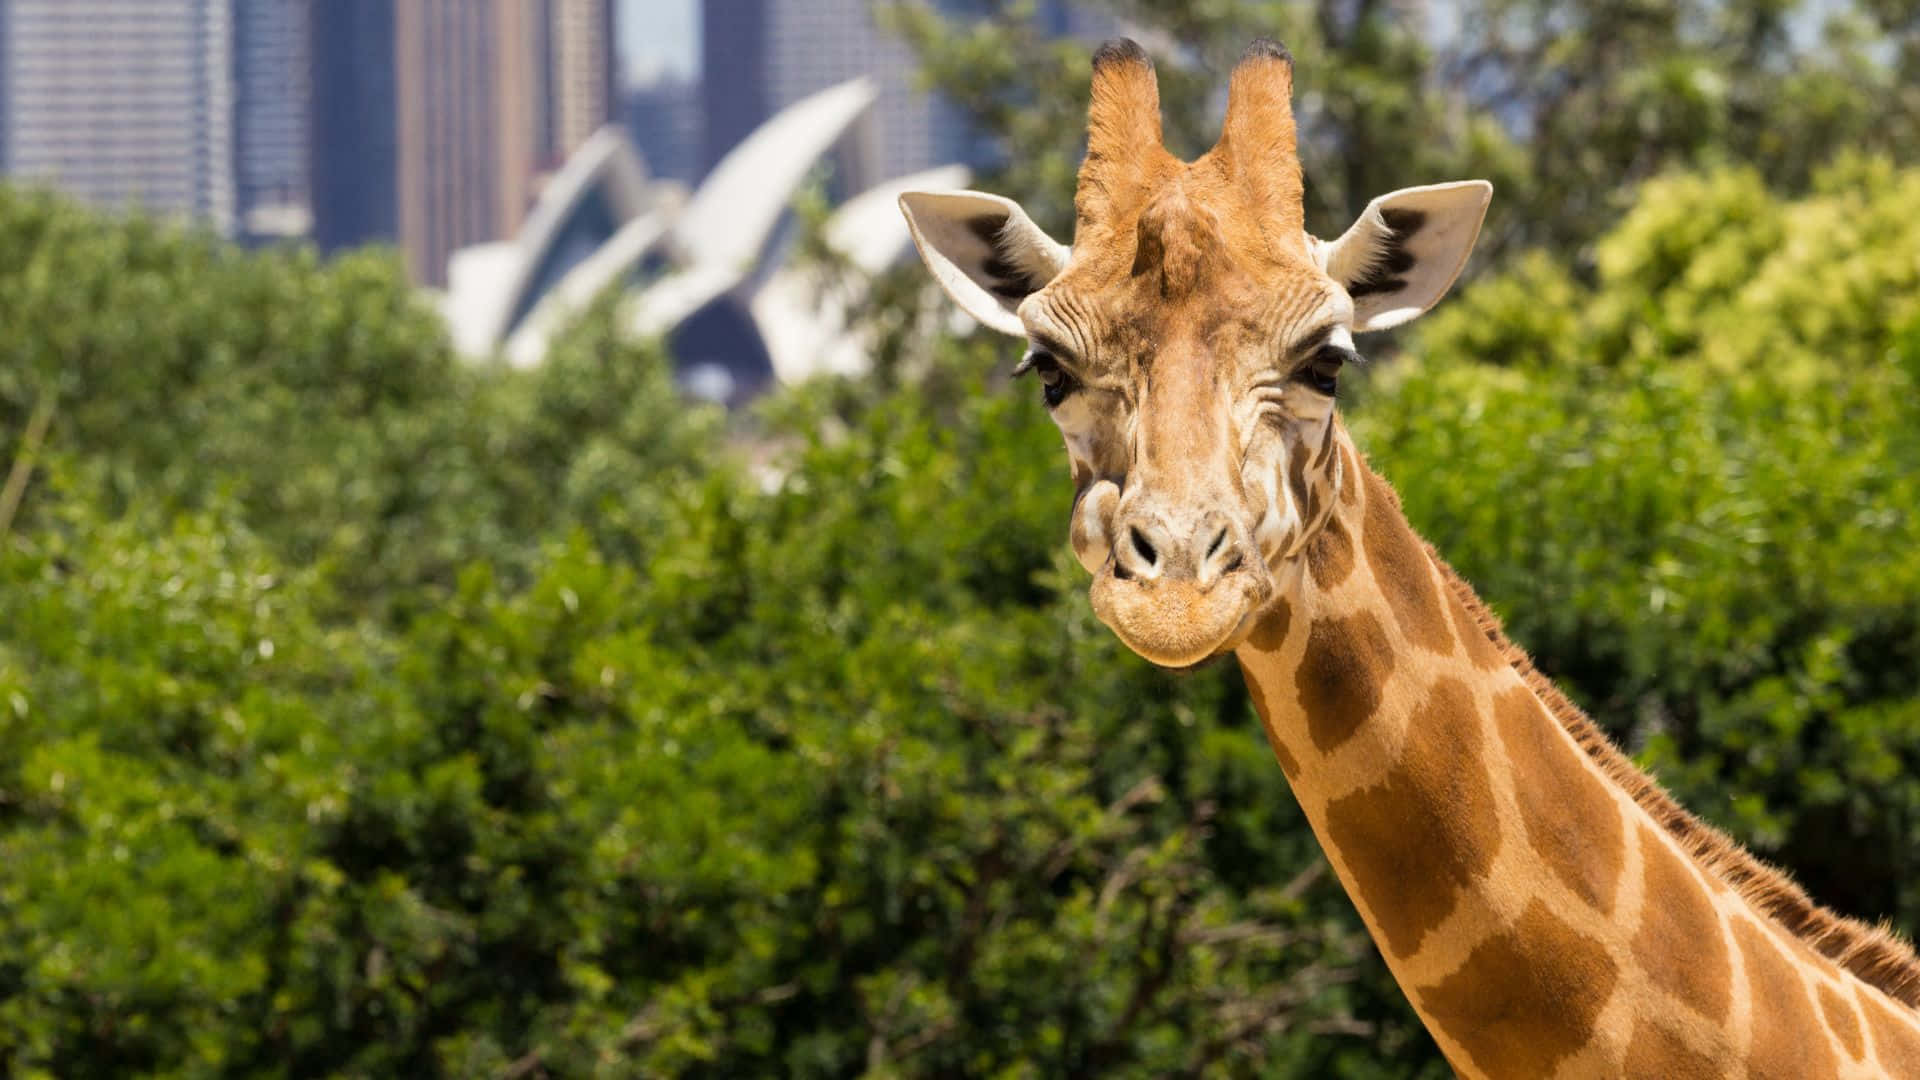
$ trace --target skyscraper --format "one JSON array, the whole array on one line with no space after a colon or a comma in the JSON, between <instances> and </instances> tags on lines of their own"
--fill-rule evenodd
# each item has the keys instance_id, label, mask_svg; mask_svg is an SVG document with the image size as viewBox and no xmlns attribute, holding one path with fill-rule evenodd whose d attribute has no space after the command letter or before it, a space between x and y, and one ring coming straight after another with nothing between
<instances>
[{"instance_id":1,"label":"skyscraper","mask_svg":"<svg viewBox=\"0 0 1920 1080\"><path fill-rule=\"evenodd\" d=\"M499 113L497 124L501 187L499 198L501 235L511 232L531 206L543 180L591 136L613 119L613 29L611 0L499 0L495 38L500 50L494 84Z\"/></svg>"},{"instance_id":2,"label":"skyscraper","mask_svg":"<svg viewBox=\"0 0 1920 1080\"><path fill-rule=\"evenodd\" d=\"M397 92L395 73L395 0L310 0L307 14L310 57L309 170L314 240L324 253L399 237L398 194Z\"/></svg>"},{"instance_id":3,"label":"skyscraper","mask_svg":"<svg viewBox=\"0 0 1920 1080\"><path fill-rule=\"evenodd\" d=\"M0 127L5 140L0 156L10 177L54 187L96 205L197 218L226 233L234 227L233 30L230 0L0 0Z\"/></svg>"},{"instance_id":4,"label":"skyscraper","mask_svg":"<svg viewBox=\"0 0 1920 1080\"><path fill-rule=\"evenodd\" d=\"M613 12L611 0L550 0L551 97L553 101L552 146L562 155L583 144L594 132L612 120L616 111Z\"/></svg>"},{"instance_id":5,"label":"skyscraper","mask_svg":"<svg viewBox=\"0 0 1920 1080\"><path fill-rule=\"evenodd\" d=\"M973 130L963 113L916 85L919 63L909 46L873 23L871 0L704 0L702 11L702 92L706 129L701 168L710 168L731 148L776 111L809 94L856 76L866 75L879 83L879 96L868 119L842 144L837 161L847 190L859 190L885 180L954 161L982 166L994 151L991 143ZM1065 0L1040 0L1034 16L1051 32L1083 36L1111 31L1113 18L1086 15ZM988 14L989 6L978 0L931 0L932 6L953 17Z\"/></svg>"},{"instance_id":6,"label":"skyscraper","mask_svg":"<svg viewBox=\"0 0 1920 1080\"><path fill-rule=\"evenodd\" d=\"M395 5L397 129L399 151L398 212L400 239L417 281L444 285L447 257L454 249L499 237L501 168L495 147L501 110L496 104L494 81L499 65L493 26L502 4L469 0L406 0Z\"/></svg>"},{"instance_id":7,"label":"skyscraper","mask_svg":"<svg viewBox=\"0 0 1920 1080\"><path fill-rule=\"evenodd\" d=\"M381 240L400 242L419 281L443 281L448 253L460 246L510 235L533 202L540 179L613 115L611 0L0 0L0 170L18 179L46 184L93 203L196 218L226 233L258 238L312 234L324 251Z\"/></svg>"},{"instance_id":8,"label":"skyscraper","mask_svg":"<svg viewBox=\"0 0 1920 1080\"><path fill-rule=\"evenodd\" d=\"M701 86L704 130L698 170L703 173L776 111L767 83L771 0L704 0L701 15Z\"/></svg>"},{"instance_id":9,"label":"skyscraper","mask_svg":"<svg viewBox=\"0 0 1920 1080\"><path fill-rule=\"evenodd\" d=\"M534 201L539 182L610 116L609 74L613 69L610 6L603 0L311 0L313 127L311 146L316 237L324 250L381 239L399 242L417 281L444 285L449 254L462 247L511 236Z\"/></svg>"},{"instance_id":10,"label":"skyscraper","mask_svg":"<svg viewBox=\"0 0 1920 1080\"><path fill-rule=\"evenodd\" d=\"M6 3L0 1L0 176L7 176L7 122L8 118L7 97L6 58L8 54L7 39L7 30L9 10Z\"/></svg>"},{"instance_id":11,"label":"skyscraper","mask_svg":"<svg viewBox=\"0 0 1920 1080\"><path fill-rule=\"evenodd\" d=\"M311 229L308 164L310 79L307 0L230 0L233 6L235 115L234 120L237 211L241 235L253 238L305 236Z\"/></svg>"},{"instance_id":12,"label":"skyscraper","mask_svg":"<svg viewBox=\"0 0 1920 1080\"><path fill-rule=\"evenodd\" d=\"M936 165L935 100L913 83L919 66L909 46L875 26L868 0L808 0L804 3L776 2L770 12L767 87L774 110L816 91L858 75L869 75L879 84L879 95L867 120L843 149L842 167L850 169L849 190L856 191L888 178L907 174Z\"/></svg>"},{"instance_id":13,"label":"skyscraper","mask_svg":"<svg viewBox=\"0 0 1920 1080\"><path fill-rule=\"evenodd\" d=\"M702 174L700 163L702 130L700 110L700 86L696 81L670 74L664 74L643 85L628 88L625 103L627 124L648 170L654 175L692 185Z\"/></svg>"}]
</instances>

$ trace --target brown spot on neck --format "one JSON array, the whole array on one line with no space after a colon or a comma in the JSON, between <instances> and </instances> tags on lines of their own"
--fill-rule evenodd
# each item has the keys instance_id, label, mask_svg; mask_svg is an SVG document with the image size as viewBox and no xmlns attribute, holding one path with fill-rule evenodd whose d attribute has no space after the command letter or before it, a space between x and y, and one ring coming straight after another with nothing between
<instances>
[{"instance_id":1,"label":"brown spot on neck","mask_svg":"<svg viewBox=\"0 0 1920 1080\"><path fill-rule=\"evenodd\" d=\"M1367 491L1361 544L1377 585L1406 637L1414 644L1442 654L1454 652L1455 644L1434 571L1423 545L1401 514L1397 498L1383 479L1370 472L1366 475Z\"/></svg>"},{"instance_id":2,"label":"brown spot on neck","mask_svg":"<svg viewBox=\"0 0 1920 1080\"><path fill-rule=\"evenodd\" d=\"M1371 612L1359 611L1345 617L1318 617L1312 622L1301 664L1295 675L1299 705L1306 718L1309 733L1316 748L1326 754L1341 745L1375 714L1383 697L1383 688L1395 665L1391 643L1378 619Z\"/></svg>"},{"instance_id":3,"label":"brown spot on neck","mask_svg":"<svg viewBox=\"0 0 1920 1080\"><path fill-rule=\"evenodd\" d=\"M1640 926L1632 942L1635 959L1655 984L1669 991L1713 1022L1724 1022L1731 1006L1732 967L1721 925L1710 898L1683 863L1654 832L1643 827L1638 836L1643 869L1644 895Z\"/></svg>"},{"instance_id":4,"label":"brown spot on neck","mask_svg":"<svg viewBox=\"0 0 1920 1080\"><path fill-rule=\"evenodd\" d=\"M1353 570L1355 563L1354 546L1346 525L1337 516L1327 521L1306 548L1305 555L1308 572L1317 586L1323 590L1333 588L1346 580Z\"/></svg>"},{"instance_id":5,"label":"brown spot on neck","mask_svg":"<svg viewBox=\"0 0 1920 1080\"><path fill-rule=\"evenodd\" d=\"M1277 653L1285 642L1291 627L1291 606L1286 599L1282 598L1272 602L1261 615L1249 637L1249 641L1256 649L1269 654Z\"/></svg>"},{"instance_id":6,"label":"brown spot on neck","mask_svg":"<svg viewBox=\"0 0 1920 1080\"><path fill-rule=\"evenodd\" d=\"M1822 1015L1848 1055L1856 1061L1863 1059L1866 1048L1858 1015L1851 1000L1822 980L1817 988Z\"/></svg>"},{"instance_id":7,"label":"brown spot on neck","mask_svg":"<svg viewBox=\"0 0 1920 1080\"><path fill-rule=\"evenodd\" d=\"M1491 1078L1547 1077L1561 1060L1581 1050L1592 1036L1595 1022L1613 990L1618 972L1602 944L1569 926L1536 900L1513 926L1476 946L1461 967L1438 983L1415 991L1414 998L1436 1029L1463 1048L1474 1067Z\"/></svg>"},{"instance_id":8,"label":"brown spot on neck","mask_svg":"<svg viewBox=\"0 0 1920 1080\"><path fill-rule=\"evenodd\" d=\"M1300 765L1296 756L1286 744L1286 738L1276 726L1276 719L1280 714L1274 710L1262 682L1246 665L1242 655L1243 677L1254 699L1255 707L1266 729L1270 745L1281 768L1291 782L1299 776ZM1274 602L1263 614L1248 638L1248 644L1269 656L1276 656L1284 645L1291 627L1291 606L1284 598Z\"/></svg>"},{"instance_id":9,"label":"brown spot on neck","mask_svg":"<svg viewBox=\"0 0 1920 1080\"><path fill-rule=\"evenodd\" d=\"M1876 1062L1887 1076L1912 1077L1920 1076L1920 1025L1911 1014L1896 1014L1895 1010L1869 994L1857 993L1872 1040Z\"/></svg>"},{"instance_id":10,"label":"brown spot on neck","mask_svg":"<svg viewBox=\"0 0 1920 1080\"><path fill-rule=\"evenodd\" d=\"M1496 810L1486 780L1483 737L1471 691L1456 679L1442 678L1412 715L1402 751L1382 782L1330 802L1325 812L1324 837L1345 865L1353 894L1370 918L1384 948L1397 957L1409 957L1456 907L1459 894L1487 873L1502 841Z\"/></svg>"},{"instance_id":11,"label":"brown spot on neck","mask_svg":"<svg viewBox=\"0 0 1920 1080\"><path fill-rule=\"evenodd\" d=\"M1369 470L1362 469L1352 450L1343 445L1338 449L1342 457L1343 469L1343 482L1341 486L1340 501L1347 506L1359 505L1361 487Z\"/></svg>"},{"instance_id":12,"label":"brown spot on neck","mask_svg":"<svg viewBox=\"0 0 1920 1080\"><path fill-rule=\"evenodd\" d=\"M1678 1034L1660 1023L1642 1020L1634 1027L1623 1072L1626 1077L1648 1080L1721 1080L1728 1074L1721 1062L1695 1048Z\"/></svg>"},{"instance_id":13,"label":"brown spot on neck","mask_svg":"<svg viewBox=\"0 0 1920 1080\"><path fill-rule=\"evenodd\" d=\"M1502 656L1501 648L1475 620L1461 600L1458 595L1449 595L1446 600L1455 624L1456 632L1474 666L1483 670L1494 671L1509 667L1507 659ZM1464 585L1456 577L1455 584Z\"/></svg>"},{"instance_id":14,"label":"brown spot on neck","mask_svg":"<svg viewBox=\"0 0 1920 1080\"><path fill-rule=\"evenodd\" d=\"M1611 914L1625 863L1625 829L1620 809L1602 779L1526 687L1517 685L1494 699L1496 723L1513 770L1519 807L1527 838L1535 853L1577 896L1602 914Z\"/></svg>"},{"instance_id":15,"label":"brown spot on neck","mask_svg":"<svg viewBox=\"0 0 1920 1080\"><path fill-rule=\"evenodd\" d=\"M1744 961L1749 995L1753 1002L1754 1032L1748 1063L1749 1075L1759 1080L1810 1080L1838 1075L1838 1067L1822 1024L1817 1020L1809 991L1781 945L1755 922L1742 917L1733 921L1733 931Z\"/></svg>"}]
</instances>

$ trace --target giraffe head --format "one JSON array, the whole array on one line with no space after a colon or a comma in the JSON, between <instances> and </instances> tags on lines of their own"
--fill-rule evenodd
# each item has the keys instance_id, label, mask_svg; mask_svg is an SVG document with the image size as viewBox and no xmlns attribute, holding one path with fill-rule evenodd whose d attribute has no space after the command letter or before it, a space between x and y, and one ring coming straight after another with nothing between
<instances>
[{"instance_id":1,"label":"giraffe head","mask_svg":"<svg viewBox=\"0 0 1920 1080\"><path fill-rule=\"evenodd\" d=\"M1354 335L1395 326L1424 312L1451 286L1477 236L1492 187L1475 181L1410 188L1377 198L1340 238L1324 242L1305 233L1292 104L1292 60L1282 45L1256 40L1232 74L1223 132L1213 149L1193 162L1178 161L1162 146L1157 82L1140 47L1122 40L1104 45L1094 56L1087 156L1077 178L1075 239L1070 249L1047 236L1014 201L979 192L915 192L900 199L917 246L936 279L962 308L988 327L1025 339L1029 348L1017 371L1036 374L1044 402L1066 438L1076 492L1069 533L1077 557L1094 576L1091 597L1096 612L1130 648L1159 665L1188 666L1238 646L1264 608L1296 581L1301 553L1334 511L1344 472L1336 441L1335 395L1342 367L1356 359Z\"/></svg>"}]
</instances>

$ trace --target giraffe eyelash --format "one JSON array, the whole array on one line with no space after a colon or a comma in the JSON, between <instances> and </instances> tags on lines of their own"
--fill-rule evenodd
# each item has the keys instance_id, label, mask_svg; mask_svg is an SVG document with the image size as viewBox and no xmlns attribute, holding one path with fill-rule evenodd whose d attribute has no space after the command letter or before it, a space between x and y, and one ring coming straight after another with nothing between
<instances>
[{"instance_id":1,"label":"giraffe eyelash","mask_svg":"<svg viewBox=\"0 0 1920 1080\"><path fill-rule=\"evenodd\" d=\"M1061 366L1056 356L1044 347L1036 345L1029 349L1011 375L1016 378L1028 371L1034 371L1042 384L1043 403L1050 409L1058 406L1079 384L1073 375Z\"/></svg>"}]
</instances>

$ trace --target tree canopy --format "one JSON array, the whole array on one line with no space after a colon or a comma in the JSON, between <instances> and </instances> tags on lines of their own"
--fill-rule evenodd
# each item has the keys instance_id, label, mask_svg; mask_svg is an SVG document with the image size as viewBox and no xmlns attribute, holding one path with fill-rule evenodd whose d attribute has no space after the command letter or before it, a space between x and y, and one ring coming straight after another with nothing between
<instances>
[{"instance_id":1,"label":"tree canopy","mask_svg":"<svg viewBox=\"0 0 1920 1080\"><path fill-rule=\"evenodd\" d=\"M1230 667L1173 678L1130 656L1092 617L1060 532L1071 488L1040 404L999 388L994 342L945 341L925 378L879 397L827 382L788 392L748 424L772 474L742 461L723 418L676 402L659 351L620 342L603 308L538 372L461 368L383 257L319 266L299 254L244 254L145 223L100 220L39 197L0 196L11 348L35 361L3 369L0 434L12 453L44 394L56 402L38 468L0 554L0 1069L19 1076L304 1074L1445 1076L1317 852ZM1741 168L1660 179L1598 244L1591 284L1566 260L1528 256L1458 295L1351 403L1356 432L1417 523L1509 619L1514 634L1684 799L1849 911L1920 925L1920 540L1910 508L1920 496L1918 173L1861 157L1819 174L1807 198L1781 199ZM102 290L84 315L51 297L56 278Z\"/></svg>"},{"instance_id":2,"label":"tree canopy","mask_svg":"<svg viewBox=\"0 0 1920 1080\"><path fill-rule=\"evenodd\" d=\"M1071 488L1056 432L994 341L929 334L900 279L875 293L881 376L797 386L733 418L678 399L661 349L623 339L612 301L573 326L538 371L462 365L390 253L242 252L189 232L0 188L0 458L23 463L0 509L0 1073L28 1077L273 1075L1110 1076L1435 1077L1447 1075L1321 858L1230 666L1171 676L1131 656L1093 617L1063 535ZM1684 801L1849 913L1920 929L1920 247L1915 20L1900 4L1842 6L1826 26L1796 3L1468 2L1443 26L1400 4L1115 3L1160 60L1171 134L1205 139L1222 73L1253 33L1277 33L1299 57L1312 227L1332 232L1375 192L1440 178L1491 175L1500 215L1481 273L1354 385L1347 417L1410 515L1565 688ZM1007 141L1001 189L1064 237L1085 94L1085 48L1045 42L1020 19L948 27L906 6L892 14L952 98Z\"/></svg>"},{"instance_id":3,"label":"tree canopy","mask_svg":"<svg viewBox=\"0 0 1920 1080\"><path fill-rule=\"evenodd\" d=\"M1747 163L1776 191L1803 193L1819 167L1841 150L1866 151L1909 163L1920 148L1920 9L1892 0L1832 4L1806 0L1471 0L1445 4L1344 0L1284 4L1253 0L1086 0L1075 7L1112 17L1120 30L1139 37L1157 64L1169 149L1191 157L1211 145L1224 109L1225 76L1252 37L1283 40L1296 58L1296 107L1307 187L1307 226L1318 235L1337 236L1374 195L1417 184L1473 177L1492 179L1498 192L1481 241L1483 267L1506 252L1541 246L1576 254L1625 210L1637 185L1670 169ZM925 80L1002 143L1005 165L989 185L1025 201L1037 221L1064 239L1071 223L1071 177L1084 143L1088 46L1050 37L1022 0L983 0L960 15L942 16L933 6L883 0L879 9L914 47L925 66Z\"/></svg>"}]
</instances>

